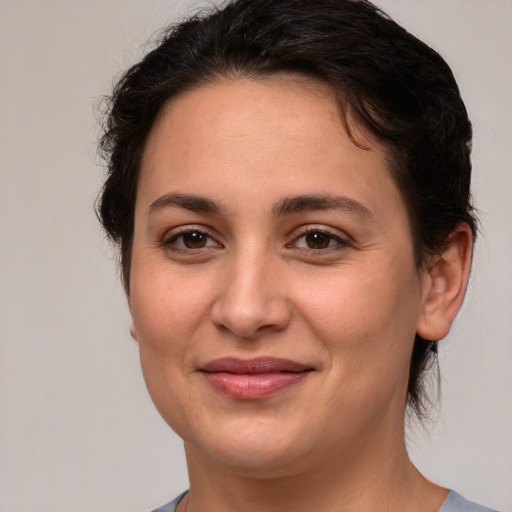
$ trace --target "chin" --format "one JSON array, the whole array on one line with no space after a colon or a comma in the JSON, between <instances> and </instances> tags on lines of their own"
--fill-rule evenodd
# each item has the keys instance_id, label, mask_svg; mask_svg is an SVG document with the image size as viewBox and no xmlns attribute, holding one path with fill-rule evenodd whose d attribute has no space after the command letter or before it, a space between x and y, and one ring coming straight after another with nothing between
<instances>
[{"instance_id":1,"label":"chin","mask_svg":"<svg viewBox=\"0 0 512 512\"><path fill-rule=\"evenodd\" d=\"M283 425L276 425L276 421L256 420L235 421L236 425L224 426L217 425L214 432L201 432L196 436L185 439L185 446L188 456L194 453L199 457L209 459L214 464L236 469L237 473L241 473L255 477L265 477L283 475L287 473L286 468L295 466L298 460L303 458L306 447L295 430L287 428Z\"/></svg>"}]
</instances>

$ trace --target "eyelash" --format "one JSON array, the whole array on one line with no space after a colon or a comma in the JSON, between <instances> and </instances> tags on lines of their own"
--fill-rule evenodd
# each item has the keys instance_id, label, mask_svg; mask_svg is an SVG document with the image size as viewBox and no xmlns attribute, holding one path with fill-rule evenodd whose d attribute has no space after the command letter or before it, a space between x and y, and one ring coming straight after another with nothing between
<instances>
[{"instance_id":1,"label":"eyelash","mask_svg":"<svg viewBox=\"0 0 512 512\"><path fill-rule=\"evenodd\" d=\"M315 253L339 250L348 246L349 244L348 240L343 238L336 234L335 234L323 227L308 226L304 228L299 235L294 239L292 243L287 244L287 248L297 247L297 249L309 252L312 251ZM298 247L297 242L302 239L304 239L309 235L319 235L327 240L327 246L314 248L312 247ZM336 242L332 245L330 244Z\"/></svg>"},{"instance_id":2,"label":"eyelash","mask_svg":"<svg viewBox=\"0 0 512 512\"><path fill-rule=\"evenodd\" d=\"M302 229L298 236L296 236L292 242L286 245L287 250L295 248L303 252L313 253L318 254L322 252L328 252L340 250L350 245L349 242L345 239L323 227L307 226ZM171 249L172 251L190 253L193 251L202 251L222 248L224 246L216 241L214 237L206 230L202 227L197 227L191 226L171 234L162 242L162 246ZM324 247L301 247L297 244L301 239L305 239L305 244L307 245L306 237L312 235L319 235L320 238L317 243L327 242ZM204 245L199 245L195 247L186 247L184 238L188 235L197 235L203 239L197 242L204 241ZM181 243L177 242L181 239Z\"/></svg>"},{"instance_id":3,"label":"eyelash","mask_svg":"<svg viewBox=\"0 0 512 512\"><path fill-rule=\"evenodd\" d=\"M164 246L178 252L186 252L195 251L200 249L204 250L222 248L221 244L217 242L211 234L203 228L191 226L174 233L172 233L166 237L162 244ZM184 237L188 235L193 235L195 234L205 238L205 245L201 245L197 247L187 247L184 241ZM177 243L181 238L181 245ZM213 244L209 243L213 241Z\"/></svg>"}]
</instances>

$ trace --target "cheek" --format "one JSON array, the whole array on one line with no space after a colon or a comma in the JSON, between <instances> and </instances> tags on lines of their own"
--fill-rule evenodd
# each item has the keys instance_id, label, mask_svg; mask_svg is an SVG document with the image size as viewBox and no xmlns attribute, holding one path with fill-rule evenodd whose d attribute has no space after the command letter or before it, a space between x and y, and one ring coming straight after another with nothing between
<instances>
[{"instance_id":1,"label":"cheek","mask_svg":"<svg viewBox=\"0 0 512 512\"><path fill-rule=\"evenodd\" d=\"M184 287L181 280L173 278L160 268L159 272L148 270L156 267L149 265L142 266L136 259L132 267L132 277L129 301L135 335L139 348L141 368L148 391L155 406L167 423L179 433L187 428L181 413L192 400L186 378L190 373L190 355L193 350L193 335L201 321L201 297L193 283Z\"/></svg>"},{"instance_id":2,"label":"cheek","mask_svg":"<svg viewBox=\"0 0 512 512\"><path fill-rule=\"evenodd\" d=\"M204 325L208 324L211 292L211 284L207 276L188 271L185 276L166 262L145 259L139 254L135 254L132 266L129 302L132 317L134 334L139 346L141 366L148 390L156 406L166 419L169 414L169 408L173 408L178 401L187 400L189 391L184 381L194 368L193 357L199 352L201 340L205 332Z\"/></svg>"},{"instance_id":3,"label":"cheek","mask_svg":"<svg viewBox=\"0 0 512 512\"><path fill-rule=\"evenodd\" d=\"M183 276L174 270L160 266L139 264L136 260L132 268L132 277L129 303L137 340L142 350L150 350L157 351L163 355L167 352L171 353L179 350L204 319L207 306L208 296L204 281L193 275Z\"/></svg>"},{"instance_id":4,"label":"cheek","mask_svg":"<svg viewBox=\"0 0 512 512\"><path fill-rule=\"evenodd\" d=\"M307 312L306 316L321 330L336 332L346 336L347 340L356 337L365 337L378 342L378 337L368 336L372 331L377 330L398 332L414 330L415 320L418 310L419 294L411 280L390 269L379 274L364 269L360 271L340 272L339 276L332 274L321 279L316 276L311 276L311 283L307 284L307 277L302 276L300 293L302 306Z\"/></svg>"},{"instance_id":5,"label":"cheek","mask_svg":"<svg viewBox=\"0 0 512 512\"><path fill-rule=\"evenodd\" d=\"M360 378L370 381L379 376L383 378L386 373L401 380L408 370L419 309L419 294L414 279L400 271L400 266L389 265L380 272L366 271L372 266L365 266L364 271L359 272L355 267L320 281L315 279L310 288L303 280L303 315L317 339L321 340L331 355L331 364L347 375L354 376L352 381L356 386ZM304 288L311 291L304 294Z\"/></svg>"}]
</instances>

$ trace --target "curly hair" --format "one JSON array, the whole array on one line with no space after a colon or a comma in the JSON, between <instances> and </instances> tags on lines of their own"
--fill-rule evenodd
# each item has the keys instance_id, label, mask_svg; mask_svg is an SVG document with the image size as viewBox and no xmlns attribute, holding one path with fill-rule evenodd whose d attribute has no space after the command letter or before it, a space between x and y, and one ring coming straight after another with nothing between
<instances>
[{"instance_id":1,"label":"curly hair","mask_svg":"<svg viewBox=\"0 0 512 512\"><path fill-rule=\"evenodd\" d=\"M256 80L285 72L298 72L326 82L335 90L340 103L343 123L354 143L360 145L351 134L347 116L362 126L387 148L390 172L401 193L408 212L416 266L420 269L429 255L441 252L458 223L467 223L476 237L477 222L470 194L471 164L470 160L472 128L456 82L448 65L438 53L409 33L367 0L232 0L220 7L196 15L165 30L154 49L122 76L109 99L104 130L99 147L109 170L98 203L98 215L107 234L120 248L122 279L128 293L135 204L139 171L147 137L163 105L179 93L223 77L248 77ZM437 340L425 340L417 335L412 349L407 403L420 418L425 414L424 373L436 360Z\"/></svg>"}]
</instances>

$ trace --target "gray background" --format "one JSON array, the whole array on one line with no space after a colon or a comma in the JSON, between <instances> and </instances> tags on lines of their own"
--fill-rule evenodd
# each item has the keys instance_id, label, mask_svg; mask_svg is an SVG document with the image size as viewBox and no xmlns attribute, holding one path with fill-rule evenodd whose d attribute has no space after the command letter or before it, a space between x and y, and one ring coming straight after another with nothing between
<instances>
[{"instance_id":1,"label":"gray background","mask_svg":"<svg viewBox=\"0 0 512 512\"><path fill-rule=\"evenodd\" d=\"M146 0L0 0L0 463L0 512L126 511L142 512L169 500L188 485L181 444L155 412L145 390L137 360L137 346L128 335L129 320L121 287L117 280L114 257L97 224L92 208L103 174L94 150L98 130L93 107L109 90L113 78L142 55L147 40L157 28L201 2ZM441 404L427 435L415 424L409 430L409 447L414 459L427 476L472 498L505 511L512 511L512 291L511 48L512 2L508 0L382 0L378 3L411 31L439 49L454 69L474 124L474 196L481 212L484 232L476 252L470 288L462 313L441 350L443 389Z\"/></svg>"}]
</instances>

